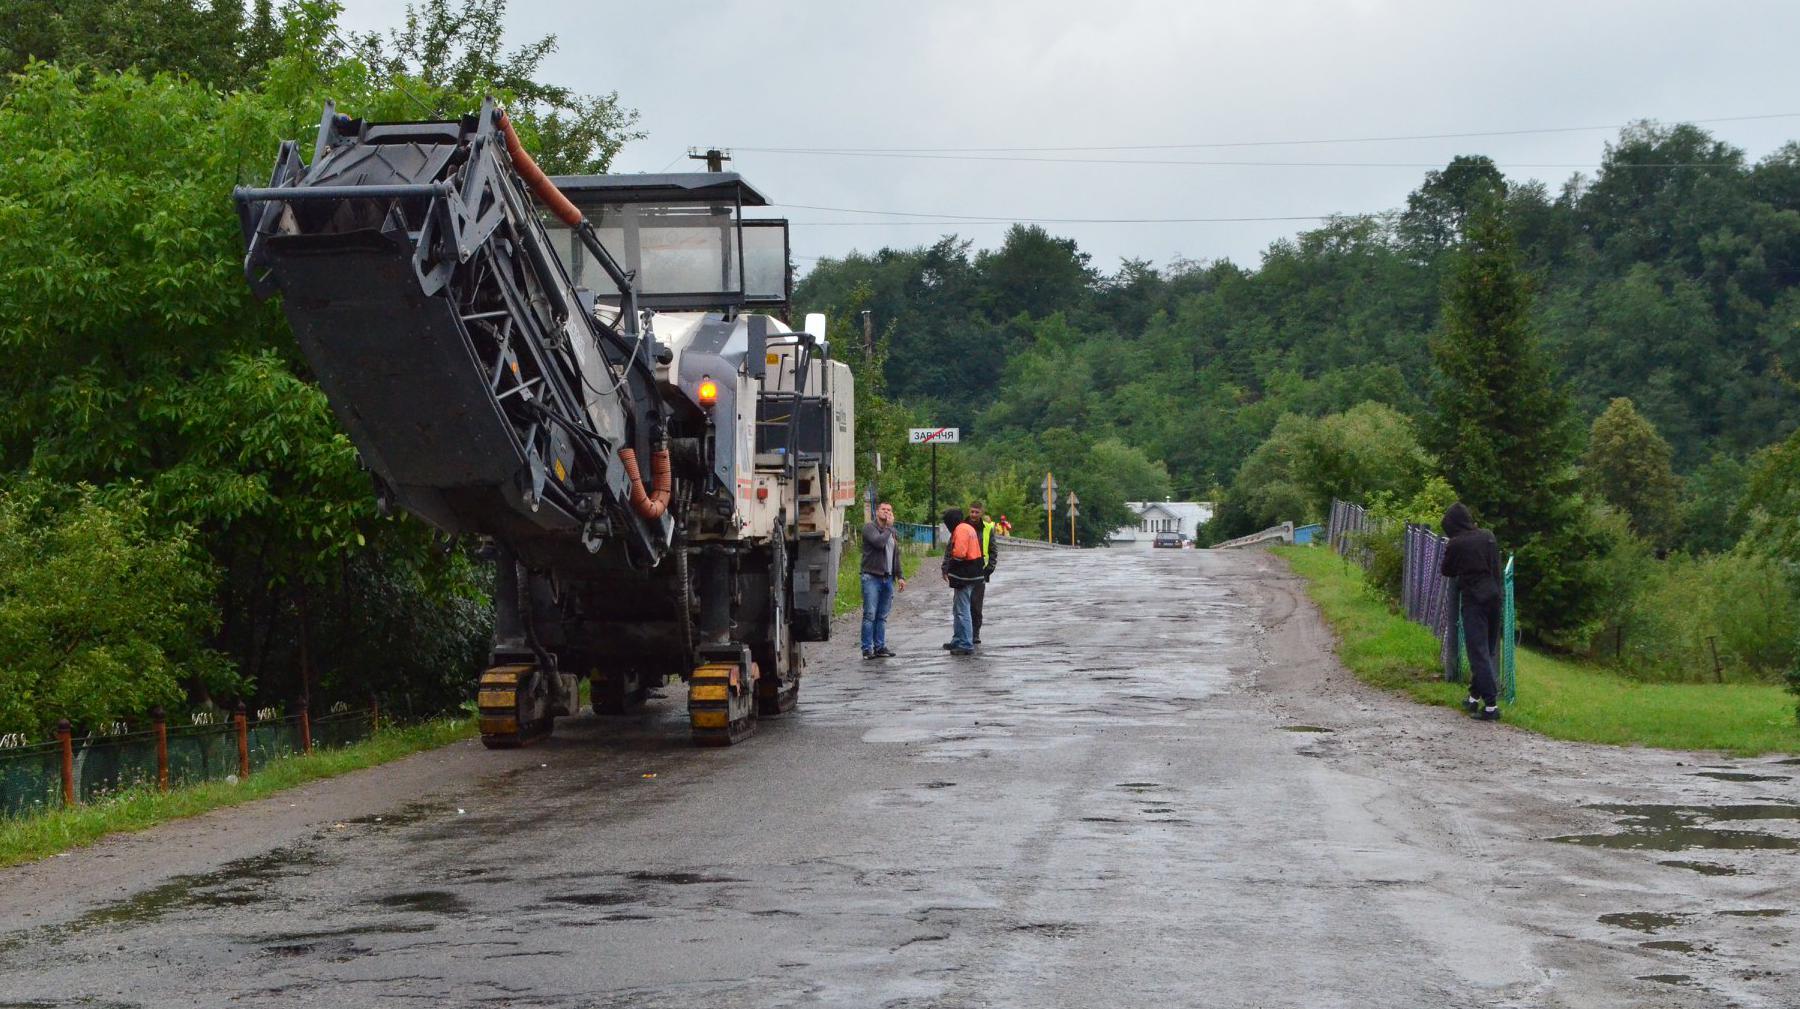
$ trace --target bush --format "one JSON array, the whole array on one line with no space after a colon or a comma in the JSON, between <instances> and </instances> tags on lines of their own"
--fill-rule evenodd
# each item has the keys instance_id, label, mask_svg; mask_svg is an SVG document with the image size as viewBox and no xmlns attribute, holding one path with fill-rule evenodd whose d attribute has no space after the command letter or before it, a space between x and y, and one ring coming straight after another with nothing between
<instances>
[{"instance_id":1,"label":"bush","mask_svg":"<svg viewBox=\"0 0 1800 1009\"><path fill-rule=\"evenodd\" d=\"M1792 589L1781 567L1770 558L1745 551L1695 558L1679 554L1653 568L1631 608L1623 639L1621 662L1629 674L1645 679L1702 681L1715 679L1713 652L1715 647L1723 678L1775 681L1794 670L1800 626Z\"/></svg>"},{"instance_id":2,"label":"bush","mask_svg":"<svg viewBox=\"0 0 1800 1009\"><path fill-rule=\"evenodd\" d=\"M1455 491L1443 478L1433 476L1411 497L1403 499L1392 493L1380 492L1374 495L1369 506L1370 530L1358 535L1358 544L1370 550L1370 563L1364 575L1368 587L1391 604L1397 605L1401 602L1405 564L1404 546L1405 526L1409 523L1425 525L1441 533L1440 525L1444 514L1457 499Z\"/></svg>"},{"instance_id":3,"label":"bush","mask_svg":"<svg viewBox=\"0 0 1800 1009\"><path fill-rule=\"evenodd\" d=\"M187 529L156 533L147 520L143 492L127 484L102 492L90 486L62 487L39 480L0 485L0 732L42 733L60 717L86 727L143 714L156 705L180 702L187 682L229 692L241 686L227 663L203 643L218 624L212 598L216 578L213 566L191 543Z\"/></svg>"}]
</instances>

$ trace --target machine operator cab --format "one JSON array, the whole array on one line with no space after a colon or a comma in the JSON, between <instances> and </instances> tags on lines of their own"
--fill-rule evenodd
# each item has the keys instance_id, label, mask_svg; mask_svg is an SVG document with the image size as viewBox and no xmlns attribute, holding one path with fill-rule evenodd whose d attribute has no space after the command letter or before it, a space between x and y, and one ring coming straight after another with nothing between
<instances>
[{"instance_id":1,"label":"machine operator cab","mask_svg":"<svg viewBox=\"0 0 1800 1009\"><path fill-rule=\"evenodd\" d=\"M826 594L834 587L837 544L842 540L844 508L854 500L854 393L848 365L830 359L823 315L808 315L803 330L790 329L792 281L786 220L745 218L744 209L768 206L768 199L732 171L694 173L563 176L552 181L586 215L605 249L629 276L637 308L649 314L649 329L666 358L657 371L672 402L686 403L706 425L714 507L730 513L725 535L762 539L782 526L798 547L797 596L815 579ZM568 229L551 219L550 238L576 287L596 290L596 311L617 317L622 299L606 274ZM830 546L831 570L807 571L807 540Z\"/></svg>"}]
</instances>

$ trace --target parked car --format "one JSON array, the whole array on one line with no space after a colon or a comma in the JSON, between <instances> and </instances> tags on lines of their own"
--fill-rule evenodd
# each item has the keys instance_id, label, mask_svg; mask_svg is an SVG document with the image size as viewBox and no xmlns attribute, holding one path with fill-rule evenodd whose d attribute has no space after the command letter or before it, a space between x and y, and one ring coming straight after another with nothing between
<instances>
[{"instance_id":1,"label":"parked car","mask_svg":"<svg viewBox=\"0 0 1800 1009\"><path fill-rule=\"evenodd\" d=\"M1153 541L1153 548L1181 548L1183 544L1183 537L1177 532L1167 531L1157 533Z\"/></svg>"}]
</instances>

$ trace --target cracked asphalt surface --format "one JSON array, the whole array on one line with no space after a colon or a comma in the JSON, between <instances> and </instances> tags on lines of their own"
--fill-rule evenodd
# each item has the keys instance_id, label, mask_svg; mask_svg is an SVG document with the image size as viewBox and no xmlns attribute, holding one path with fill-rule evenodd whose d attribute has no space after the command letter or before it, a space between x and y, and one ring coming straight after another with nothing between
<instances>
[{"instance_id":1,"label":"cracked asphalt surface","mask_svg":"<svg viewBox=\"0 0 1800 1009\"><path fill-rule=\"evenodd\" d=\"M800 709L728 751L690 749L679 689L630 718L569 718L544 745L507 754L459 745L0 873L0 1006L508 1005L513 1006L1800 1006L1800 764L1565 744L1412 704L1359 686L1330 657L1331 639L1283 563L1259 552L1013 552L990 588L982 655L956 660L937 647L948 636L947 593L924 577L899 598L890 635L900 659L860 661L852 622L812 651Z\"/></svg>"}]
</instances>

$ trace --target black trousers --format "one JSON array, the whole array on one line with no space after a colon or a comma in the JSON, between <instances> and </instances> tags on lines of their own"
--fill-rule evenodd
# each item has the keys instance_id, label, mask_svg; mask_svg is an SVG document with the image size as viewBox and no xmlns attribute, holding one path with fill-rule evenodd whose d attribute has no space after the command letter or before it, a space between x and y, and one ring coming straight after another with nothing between
<instances>
[{"instance_id":1,"label":"black trousers","mask_svg":"<svg viewBox=\"0 0 1800 1009\"><path fill-rule=\"evenodd\" d=\"M1496 661L1502 622L1502 607L1499 600L1483 605L1464 598L1461 610L1464 645L1471 671L1470 695L1479 699L1491 707L1497 704L1498 687Z\"/></svg>"},{"instance_id":2,"label":"black trousers","mask_svg":"<svg viewBox=\"0 0 1800 1009\"><path fill-rule=\"evenodd\" d=\"M982 624L982 610L986 581L977 581L972 584L971 599L971 610L973 635L975 640L979 641Z\"/></svg>"}]
</instances>

